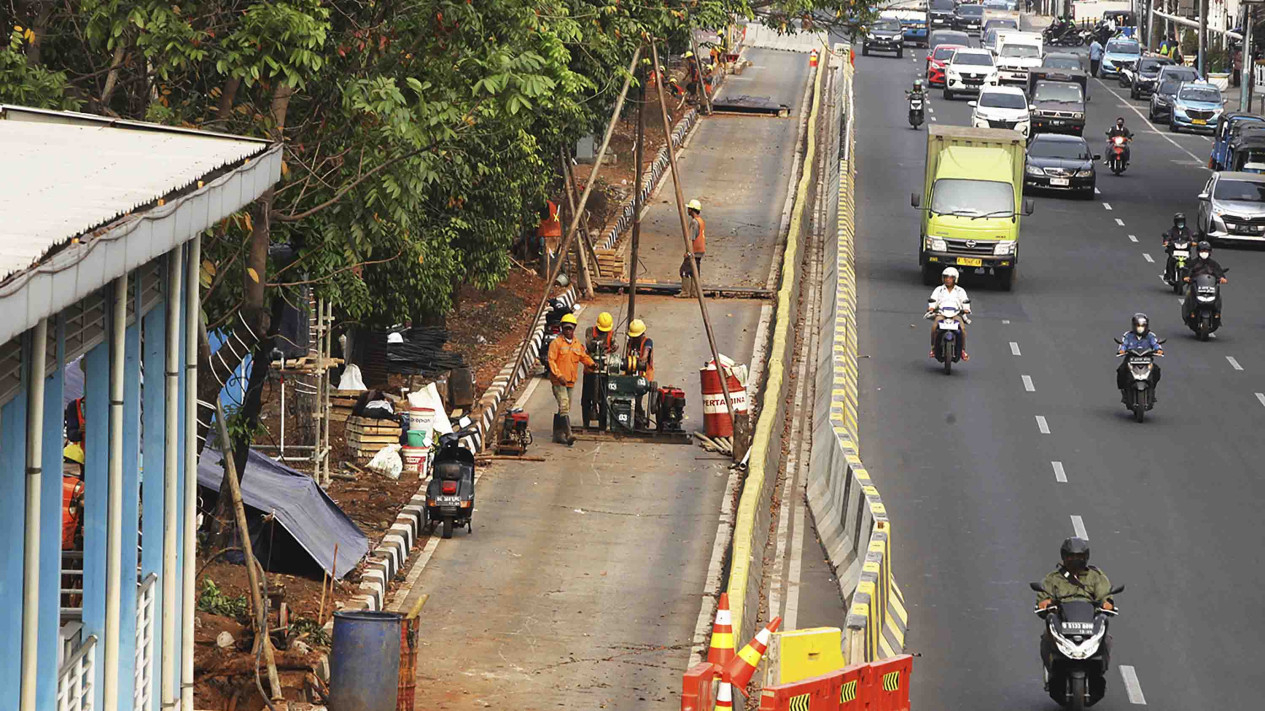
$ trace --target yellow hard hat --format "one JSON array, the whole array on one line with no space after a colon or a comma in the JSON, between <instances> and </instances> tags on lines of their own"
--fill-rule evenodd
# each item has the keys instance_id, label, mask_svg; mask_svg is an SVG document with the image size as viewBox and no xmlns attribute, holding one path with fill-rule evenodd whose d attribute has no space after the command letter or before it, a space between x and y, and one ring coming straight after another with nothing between
<instances>
[{"instance_id":1,"label":"yellow hard hat","mask_svg":"<svg viewBox=\"0 0 1265 711\"><path fill-rule=\"evenodd\" d=\"M643 321L639 319L635 319L629 324L628 335L631 337L639 337L646 331L646 327Z\"/></svg>"},{"instance_id":2,"label":"yellow hard hat","mask_svg":"<svg viewBox=\"0 0 1265 711\"><path fill-rule=\"evenodd\" d=\"M683 56L684 58L689 59L687 58L692 58L694 55L692 51L686 51Z\"/></svg>"},{"instance_id":3,"label":"yellow hard hat","mask_svg":"<svg viewBox=\"0 0 1265 711\"><path fill-rule=\"evenodd\" d=\"M85 465L85 456L83 448L80 444L72 442L64 447L63 454L64 459L72 461L81 465Z\"/></svg>"},{"instance_id":4,"label":"yellow hard hat","mask_svg":"<svg viewBox=\"0 0 1265 711\"><path fill-rule=\"evenodd\" d=\"M691 199L687 204L687 208L700 212L701 212L701 202L697 199Z\"/></svg>"},{"instance_id":5,"label":"yellow hard hat","mask_svg":"<svg viewBox=\"0 0 1265 711\"><path fill-rule=\"evenodd\" d=\"M578 323L577 319L574 314L568 313L563 315L560 321L560 323L564 325L568 324L575 325Z\"/></svg>"},{"instance_id":6,"label":"yellow hard hat","mask_svg":"<svg viewBox=\"0 0 1265 711\"><path fill-rule=\"evenodd\" d=\"M610 332L613 327L613 316L608 312L603 312L599 314L596 324L599 331L604 332Z\"/></svg>"}]
</instances>

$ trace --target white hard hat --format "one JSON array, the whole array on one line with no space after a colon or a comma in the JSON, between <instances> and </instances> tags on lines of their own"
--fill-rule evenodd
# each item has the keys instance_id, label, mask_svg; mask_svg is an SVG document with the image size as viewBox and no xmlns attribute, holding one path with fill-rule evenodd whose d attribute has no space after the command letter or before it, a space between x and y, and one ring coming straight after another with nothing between
<instances>
[{"instance_id":1,"label":"white hard hat","mask_svg":"<svg viewBox=\"0 0 1265 711\"><path fill-rule=\"evenodd\" d=\"M959 278L959 273L957 269L953 267L948 267L943 270L942 275L942 279L944 278L951 277L956 280Z\"/></svg>"},{"instance_id":2,"label":"white hard hat","mask_svg":"<svg viewBox=\"0 0 1265 711\"><path fill-rule=\"evenodd\" d=\"M701 202L697 199L691 199L687 204L687 208L695 210L701 212Z\"/></svg>"}]
</instances>

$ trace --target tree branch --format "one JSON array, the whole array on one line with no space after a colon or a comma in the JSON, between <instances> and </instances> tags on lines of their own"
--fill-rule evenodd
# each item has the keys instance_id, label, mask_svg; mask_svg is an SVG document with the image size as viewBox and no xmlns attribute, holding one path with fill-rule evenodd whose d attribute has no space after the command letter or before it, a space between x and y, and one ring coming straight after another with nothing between
<instances>
[{"instance_id":1,"label":"tree branch","mask_svg":"<svg viewBox=\"0 0 1265 711\"><path fill-rule=\"evenodd\" d=\"M277 283L268 283L267 287L289 287L305 285L323 282L340 273L360 268L366 266L387 263L399 258L403 253L403 248L400 248L395 255L389 258L378 260L370 260L350 265L344 267L333 271L319 278L293 282Z\"/></svg>"},{"instance_id":2,"label":"tree branch","mask_svg":"<svg viewBox=\"0 0 1265 711\"><path fill-rule=\"evenodd\" d=\"M340 189L328 200L302 212L287 214L276 211L272 212L272 219L282 222L297 222L309 217L338 202L350 191L366 180L384 169L404 160L429 151L439 146L441 142L437 141L430 145L410 151L383 162Z\"/></svg>"}]
</instances>

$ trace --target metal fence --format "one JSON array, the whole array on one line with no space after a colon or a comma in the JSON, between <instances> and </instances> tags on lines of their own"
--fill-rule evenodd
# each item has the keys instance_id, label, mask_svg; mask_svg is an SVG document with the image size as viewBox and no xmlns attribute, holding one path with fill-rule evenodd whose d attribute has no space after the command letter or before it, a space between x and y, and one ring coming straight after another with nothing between
<instances>
[{"instance_id":1,"label":"metal fence","mask_svg":"<svg viewBox=\"0 0 1265 711\"><path fill-rule=\"evenodd\" d=\"M57 691L57 711L91 711L93 707L96 652L97 636L90 636L66 661L59 671Z\"/></svg>"}]
</instances>

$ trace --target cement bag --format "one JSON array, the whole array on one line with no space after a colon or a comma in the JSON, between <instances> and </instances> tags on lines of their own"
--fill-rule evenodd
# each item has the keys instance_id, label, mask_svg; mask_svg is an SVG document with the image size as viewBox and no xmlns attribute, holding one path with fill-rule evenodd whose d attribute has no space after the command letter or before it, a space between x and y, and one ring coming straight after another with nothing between
<instances>
[{"instance_id":1,"label":"cement bag","mask_svg":"<svg viewBox=\"0 0 1265 711\"><path fill-rule=\"evenodd\" d=\"M367 465L367 469L392 479L399 479L403 469L403 462L399 453L400 446L396 443L384 447L376 453Z\"/></svg>"},{"instance_id":2,"label":"cement bag","mask_svg":"<svg viewBox=\"0 0 1265 711\"><path fill-rule=\"evenodd\" d=\"M349 390L362 391L367 389L363 381L359 367L354 364L348 364L345 369L338 384L337 389L342 390Z\"/></svg>"}]
</instances>

